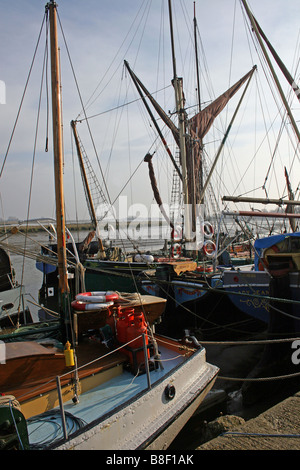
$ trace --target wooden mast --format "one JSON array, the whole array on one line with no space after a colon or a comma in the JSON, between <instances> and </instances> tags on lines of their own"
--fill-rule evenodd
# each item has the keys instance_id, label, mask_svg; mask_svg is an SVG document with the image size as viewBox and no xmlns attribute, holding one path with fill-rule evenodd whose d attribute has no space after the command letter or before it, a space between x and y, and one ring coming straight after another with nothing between
<instances>
[{"instance_id":1,"label":"wooden mast","mask_svg":"<svg viewBox=\"0 0 300 470\"><path fill-rule=\"evenodd\" d=\"M88 202L88 206L92 221L93 227L96 232L98 226L97 218L91 193L85 168L79 140L76 127L76 124L74 120L71 121L71 126L73 133L74 138L80 167L83 180L84 188L87 196ZM98 241L100 250L104 258L105 256L105 252L102 240L99 236Z\"/></svg>"},{"instance_id":2,"label":"wooden mast","mask_svg":"<svg viewBox=\"0 0 300 470\"><path fill-rule=\"evenodd\" d=\"M186 137L186 123L184 105L184 100L182 79L177 76L173 29L172 12L171 0L168 0L171 43L173 70L173 85L175 90L176 108L178 116L179 140L180 154L182 169L182 182L183 192L184 214L184 227L185 237L187 242L191 242L194 240L191 239L192 231L195 226L194 211L192 206L192 212L189 211L191 200L191 196L193 200L193 194L190 195L188 183L187 160Z\"/></svg>"},{"instance_id":3,"label":"wooden mast","mask_svg":"<svg viewBox=\"0 0 300 470\"><path fill-rule=\"evenodd\" d=\"M196 67L197 87L198 105L199 113L201 110L201 95L200 84L199 65L198 54L197 33L197 27L196 10L195 1L194 4L194 20L193 18L194 26L194 37L195 57ZM202 192L203 186L203 160L202 162L203 154L203 143L201 138L200 142L201 156L200 167L200 171L198 176L200 180L200 189ZM201 200L197 202L202 202Z\"/></svg>"},{"instance_id":4,"label":"wooden mast","mask_svg":"<svg viewBox=\"0 0 300 470\"><path fill-rule=\"evenodd\" d=\"M54 166L55 184L56 206L57 240L58 269L59 281L59 287L61 306L64 310L66 301L68 296L69 290L67 274L67 259L66 250L65 227L64 195L63 178L63 147L62 124L60 89L59 55L58 50L57 25L57 14L56 9L58 5L52 0L46 5L49 11L51 50L51 73L52 95L52 108L53 130Z\"/></svg>"},{"instance_id":5,"label":"wooden mast","mask_svg":"<svg viewBox=\"0 0 300 470\"><path fill-rule=\"evenodd\" d=\"M260 45L262 51L269 67L271 73L276 84L279 93L288 115L296 136L300 143L300 133L297 125L288 103L284 94L281 86L276 74L269 57L265 48L257 26L257 24L247 4L246 0L241 0L248 16L252 27L254 31Z\"/></svg>"},{"instance_id":6,"label":"wooden mast","mask_svg":"<svg viewBox=\"0 0 300 470\"><path fill-rule=\"evenodd\" d=\"M295 206L300 205L300 201L290 200L281 199L263 198L246 197L242 196L223 196L222 201L239 202L253 203L272 204L281 206L286 204L291 206Z\"/></svg>"}]
</instances>

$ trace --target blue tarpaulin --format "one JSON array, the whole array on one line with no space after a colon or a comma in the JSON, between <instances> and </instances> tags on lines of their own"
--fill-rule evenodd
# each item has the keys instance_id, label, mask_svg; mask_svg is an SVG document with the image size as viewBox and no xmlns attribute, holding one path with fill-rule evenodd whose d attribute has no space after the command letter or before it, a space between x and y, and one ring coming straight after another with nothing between
<instances>
[{"instance_id":1,"label":"blue tarpaulin","mask_svg":"<svg viewBox=\"0 0 300 470\"><path fill-rule=\"evenodd\" d=\"M259 239L256 240L254 244L255 252L255 258L254 262L255 266L255 270L258 270L258 266L261 255L263 250L274 245L288 237L295 238L300 237L300 232L296 232L294 233L288 233L270 236L265 238Z\"/></svg>"}]
</instances>

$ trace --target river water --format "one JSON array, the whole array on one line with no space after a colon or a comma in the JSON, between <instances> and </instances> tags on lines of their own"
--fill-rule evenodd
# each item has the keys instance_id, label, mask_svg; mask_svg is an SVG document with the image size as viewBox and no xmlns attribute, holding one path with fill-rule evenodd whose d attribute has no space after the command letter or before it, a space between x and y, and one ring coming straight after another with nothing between
<instances>
[{"instance_id":1,"label":"river water","mask_svg":"<svg viewBox=\"0 0 300 470\"><path fill-rule=\"evenodd\" d=\"M22 284L25 288L26 299L34 321L38 321L38 317L37 314L38 308L31 302L38 303L38 291L42 284L42 280L43 276L41 271L36 268L36 261L34 257L34 253L37 255L40 251L39 243L43 243L47 241L48 237L39 233L31 233L26 241L26 250L27 250L33 253L33 258L25 257L9 251L12 266L15 272L16 280L19 284ZM9 238L9 245L24 247L24 239L23 235L19 234Z\"/></svg>"}]
</instances>

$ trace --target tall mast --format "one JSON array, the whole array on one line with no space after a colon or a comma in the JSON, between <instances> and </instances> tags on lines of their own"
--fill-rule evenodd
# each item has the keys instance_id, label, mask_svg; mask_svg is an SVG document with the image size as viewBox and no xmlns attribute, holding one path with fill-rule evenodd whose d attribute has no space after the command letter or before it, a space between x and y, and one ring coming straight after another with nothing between
<instances>
[{"instance_id":1,"label":"tall mast","mask_svg":"<svg viewBox=\"0 0 300 470\"><path fill-rule=\"evenodd\" d=\"M190 201L188 185L187 161L186 142L185 136L186 134L186 126L185 119L184 100L182 78L178 78L177 74L174 41L171 0L168 0L169 12L171 43L172 54L173 72L173 84L175 91L176 108L178 116L179 137L180 157L181 157L182 173L183 199L185 211L184 217L185 217L184 223L185 229L185 233L189 240L191 233L191 215L189 209L189 205Z\"/></svg>"},{"instance_id":2,"label":"tall mast","mask_svg":"<svg viewBox=\"0 0 300 470\"><path fill-rule=\"evenodd\" d=\"M71 126L73 133L74 138L78 157L79 161L80 168L82 175L83 180L84 188L86 192L88 201L88 206L90 213L94 229L96 230L97 226L97 219L95 210L90 190L86 173L84 164L81 150L77 132L76 125L75 121L71 120Z\"/></svg>"},{"instance_id":3,"label":"tall mast","mask_svg":"<svg viewBox=\"0 0 300 470\"><path fill-rule=\"evenodd\" d=\"M79 139L76 127L76 122L72 119L71 126L75 142L80 168L83 181L84 190L86 195L88 206L89 212L91 217L94 230L96 231L98 224L94 204L91 193L87 175L83 159L83 156ZM98 239L99 247L101 252L105 257L105 252L102 240L99 236Z\"/></svg>"},{"instance_id":4,"label":"tall mast","mask_svg":"<svg viewBox=\"0 0 300 470\"><path fill-rule=\"evenodd\" d=\"M197 86L198 106L200 112L201 110L201 100L200 85L199 66L198 54L197 35L197 25L196 12L195 1L194 4L194 20L193 18L194 26L194 38L195 54L196 66Z\"/></svg>"},{"instance_id":5,"label":"tall mast","mask_svg":"<svg viewBox=\"0 0 300 470\"><path fill-rule=\"evenodd\" d=\"M55 190L56 200L57 245L58 264L59 286L61 297L62 306L64 306L69 290L67 275L67 260L66 251L65 228L64 196L63 179L63 148L62 125L61 103L60 94L60 81L59 60L57 30L57 14L56 9L58 5L52 0L46 5L49 11L50 31L51 53L51 73L52 93L53 137L54 159Z\"/></svg>"},{"instance_id":6,"label":"tall mast","mask_svg":"<svg viewBox=\"0 0 300 470\"><path fill-rule=\"evenodd\" d=\"M246 0L241 0L251 23L251 25L259 42L262 51L264 55L271 72L284 105L290 120L295 133L299 143L300 141L300 135L299 130L292 113L284 94L281 86L274 69L263 43L263 41L259 32L257 24L247 4Z\"/></svg>"},{"instance_id":7,"label":"tall mast","mask_svg":"<svg viewBox=\"0 0 300 470\"><path fill-rule=\"evenodd\" d=\"M198 106L198 110L200 113L201 109L201 94L200 85L199 64L198 53L197 32L197 27L196 10L195 1L194 3L194 17L193 21L194 25L194 38L195 56L196 68L197 86ZM201 155L200 166L200 170L198 175L200 182L200 189L202 192L203 186L203 162L202 157L203 153L202 149L203 145L202 138L200 141L200 149ZM201 200L197 202L202 202Z\"/></svg>"},{"instance_id":8,"label":"tall mast","mask_svg":"<svg viewBox=\"0 0 300 470\"><path fill-rule=\"evenodd\" d=\"M273 56L284 75L288 82L290 84L294 91L299 101L300 101L300 90L294 79L280 58L268 39L261 28L259 24L253 15L252 15L256 24L259 33L264 40Z\"/></svg>"}]
</instances>

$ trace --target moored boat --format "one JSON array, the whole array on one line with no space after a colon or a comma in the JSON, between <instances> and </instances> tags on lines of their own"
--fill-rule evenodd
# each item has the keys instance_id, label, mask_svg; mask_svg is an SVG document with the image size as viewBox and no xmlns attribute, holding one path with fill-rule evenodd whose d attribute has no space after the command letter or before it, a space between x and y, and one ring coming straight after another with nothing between
<instances>
[{"instance_id":1,"label":"moored boat","mask_svg":"<svg viewBox=\"0 0 300 470\"><path fill-rule=\"evenodd\" d=\"M174 438L206 396L216 380L218 368L206 362L205 350L191 337L178 341L156 335L153 330L153 322L161 315L166 301L162 299L133 298L117 292L98 291L78 293L75 298L70 295L66 249L66 234L64 204L62 127L61 122L60 75L57 29L57 4L51 0L46 6L45 18L50 32L52 92L54 166L55 174L58 271L59 276L57 298L59 307L58 316L52 325L58 334L55 339L47 337L29 341L9 341L3 345L4 360L0 370L0 389L2 394L0 408L1 449L8 449L163 449L167 448Z\"/></svg>"},{"instance_id":2,"label":"moored boat","mask_svg":"<svg viewBox=\"0 0 300 470\"><path fill-rule=\"evenodd\" d=\"M6 251L2 248L0 248L0 326L4 335L8 328L12 330L16 329L19 325L29 324L33 322L31 313L25 298L24 286L19 284L16 279L15 273L11 263L10 257Z\"/></svg>"}]
</instances>

